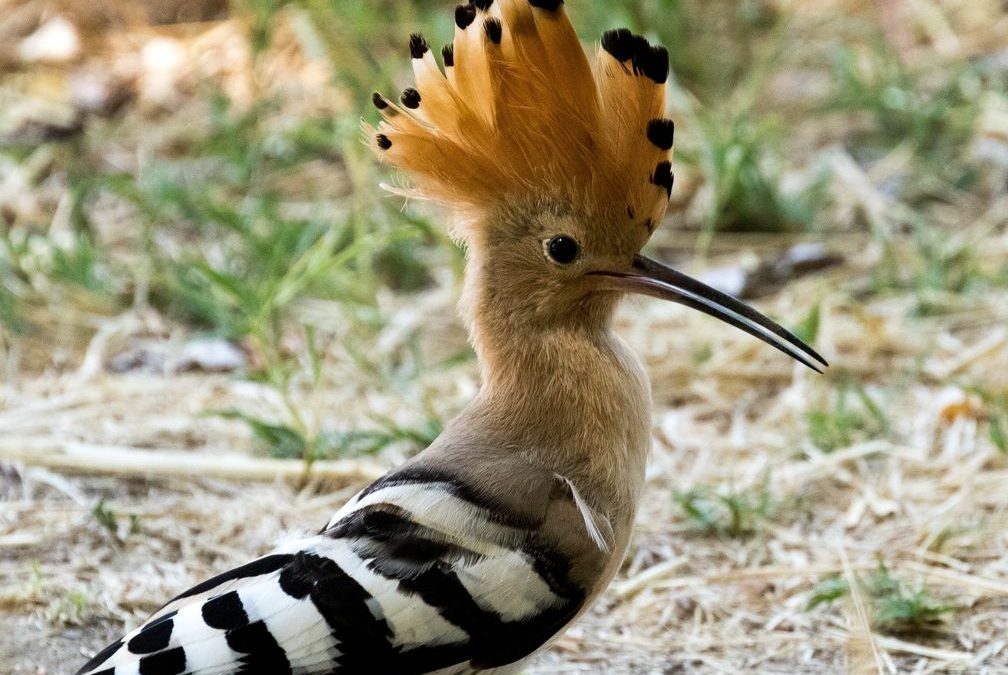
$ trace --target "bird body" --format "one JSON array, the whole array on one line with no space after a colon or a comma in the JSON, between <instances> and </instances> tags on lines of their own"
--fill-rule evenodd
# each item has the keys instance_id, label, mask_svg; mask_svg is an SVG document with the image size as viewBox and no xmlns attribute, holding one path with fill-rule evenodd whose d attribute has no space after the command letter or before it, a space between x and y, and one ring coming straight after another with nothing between
<instances>
[{"instance_id":1,"label":"bird body","mask_svg":"<svg viewBox=\"0 0 1008 675\"><path fill-rule=\"evenodd\" d=\"M430 447L354 496L316 536L290 541L264 557L198 585L167 604L138 629L105 651L80 672L105 675L188 673L203 675L234 673L447 673L510 672L586 609L615 574L629 539L647 451L649 397L639 364L622 342L611 334L598 345L584 345L570 372L544 388L534 378L533 358L570 359L575 354L569 337L531 350L517 376L485 388ZM584 390L613 392L613 382L627 384L624 392L641 416L616 421L603 400L585 401ZM576 457L609 456L601 473ZM508 387L510 406L502 406L493 386ZM609 384L605 389L578 386L591 376ZM577 412L606 407L593 422ZM595 434L600 427L620 430L617 434Z\"/></svg>"},{"instance_id":2,"label":"bird body","mask_svg":"<svg viewBox=\"0 0 1008 675\"><path fill-rule=\"evenodd\" d=\"M616 574L630 540L650 441L650 385L640 361L612 329L613 310L625 292L638 292L680 302L739 327L812 367L823 359L781 327L742 303L639 254L666 209L671 186L672 122L662 117L669 54L625 30L607 32L594 64L586 56L559 0L481 0L456 8L456 39L444 52L443 72L422 37L413 35L410 46L417 86L403 93L401 106L374 95L383 120L377 129L365 125L365 135L379 157L404 172L413 183L391 191L448 205L468 254L462 308L480 364L481 390L430 447L355 495L315 536L285 543L269 554L198 585L169 602L143 625L90 660L77 675L225 675L247 673L312 675L513 672L589 607Z\"/></svg>"}]
</instances>

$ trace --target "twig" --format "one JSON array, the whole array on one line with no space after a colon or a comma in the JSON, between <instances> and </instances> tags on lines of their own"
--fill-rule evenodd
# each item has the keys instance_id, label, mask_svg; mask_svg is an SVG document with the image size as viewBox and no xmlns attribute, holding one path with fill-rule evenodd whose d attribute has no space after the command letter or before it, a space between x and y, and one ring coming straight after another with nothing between
<instances>
[{"instance_id":1,"label":"twig","mask_svg":"<svg viewBox=\"0 0 1008 675\"><path fill-rule=\"evenodd\" d=\"M912 571L935 580L949 584L968 588L974 592L985 595L993 595L1008 596L1008 583L1000 582L992 579L964 573L945 568L936 567L915 561L906 561L899 564L900 568Z\"/></svg>"},{"instance_id":2,"label":"twig","mask_svg":"<svg viewBox=\"0 0 1008 675\"><path fill-rule=\"evenodd\" d=\"M870 671L869 663L863 658L863 654L858 654L858 647L866 644L870 649L870 655L874 665L875 673L885 673L883 664L876 639L871 630L871 624L858 581L845 550L842 545L838 549L843 571L849 590L849 597L854 609L848 644L851 649L850 657L852 661L849 665L852 673L866 673Z\"/></svg>"},{"instance_id":3,"label":"twig","mask_svg":"<svg viewBox=\"0 0 1008 675\"><path fill-rule=\"evenodd\" d=\"M165 449L142 449L120 446L99 445L53 439L5 438L0 441L0 461L44 467L68 472L137 477L211 477L239 480L271 481L279 478L296 479L306 476L306 465L300 460L256 458L238 454L204 454ZM309 472L312 477L342 478L348 482L366 482L379 477L388 469L377 462L363 459L321 460L313 463Z\"/></svg>"},{"instance_id":4,"label":"twig","mask_svg":"<svg viewBox=\"0 0 1008 675\"><path fill-rule=\"evenodd\" d=\"M658 581L669 576L689 562L688 557L682 556L655 564L638 574L613 586L613 593L624 599L635 594Z\"/></svg>"}]
</instances>

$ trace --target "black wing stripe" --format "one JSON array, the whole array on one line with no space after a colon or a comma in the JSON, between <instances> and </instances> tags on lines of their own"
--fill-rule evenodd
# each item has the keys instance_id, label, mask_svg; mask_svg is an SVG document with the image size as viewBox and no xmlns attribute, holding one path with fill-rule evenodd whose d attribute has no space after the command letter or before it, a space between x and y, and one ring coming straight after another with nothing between
<instances>
[{"instance_id":1,"label":"black wing stripe","mask_svg":"<svg viewBox=\"0 0 1008 675\"><path fill-rule=\"evenodd\" d=\"M585 595L584 590L570 579L569 575L571 566L570 560L561 553L534 544L524 549L525 554L533 561L533 566L536 572L547 584L553 593L562 598L578 602L583 602Z\"/></svg>"},{"instance_id":2,"label":"black wing stripe","mask_svg":"<svg viewBox=\"0 0 1008 675\"><path fill-rule=\"evenodd\" d=\"M454 572L441 569L432 569L414 578L400 580L399 586L401 590L418 596L426 603L438 609L441 616L469 634L471 640L481 644L494 635L501 636L505 623L498 612L486 610L479 606Z\"/></svg>"},{"instance_id":3,"label":"black wing stripe","mask_svg":"<svg viewBox=\"0 0 1008 675\"><path fill-rule=\"evenodd\" d=\"M280 576L281 589L298 600L308 596L327 623L335 640L341 645L340 666L335 672L386 673L401 672L395 668L396 654L392 644L393 631L385 619L375 614L370 604L374 602L370 593L340 567L335 561L323 556L302 552L297 554L292 562Z\"/></svg>"},{"instance_id":4,"label":"black wing stripe","mask_svg":"<svg viewBox=\"0 0 1008 675\"><path fill-rule=\"evenodd\" d=\"M166 606L175 601L207 592L230 581L269 574L278 571L293 558L293 554L275 554L266 556L213 577L191 588L169 601Z\"/></svg>"},{"instance_id":5,"label":"black wing stripe","mask_svg":"<svg viewBox=\"0 0 1008 675\"><path fill-rule=\"evenodd\" d=\"M409 575L396 570L413 569L417 575L431 565L450 563L463 559L471 563L484 557L477 552L446 542L433 530L412 521L409 512L395 505L380 503L367 506L350 513L325 534L333 538L360 539L354 545L355 552L363 559L371 560L369 567L384 576L400 579ZM570 600L581 601L584 596L583 590L569 578L570 562L564 555L541 545L531 535L524 542L513 549L522 553L532 562L534 570L557 596Z\"/></svg>"},{"instance_id":6,"label":"black wing stripe","mask_svg":"<svg viewBox=\"0 0 1008 675\"><path fill-rule=\"evenodd\" d=\"M242 666L237 672L243 675L290 675L292 671L285 652L268 629L263 621L256 621L245 626L227 631L226 640L229 647L237 653L246 655L240 659Z\"/></svg>"},{"instance_id":7,"label":"black wing stripe","mask_svg":"<svg viewBox=\"0 0 1008 675\"><path fill-rule=\"evenodd\" d=\"M127 643L128 650L134 654L150 654L167 648L174 628L174 617L177 611L172 611L147 625Z\"/></svg>"},{"instance_id":8,"label":"black wing stripe","mask_svg":"<svg viewBox=\"0 0 1008 675\"><path fill-rule=\"evenodd\" d=\"M462 559L470 563L483 558L479 553L446 541L444 535L414 521L408 511L394 504L378 503L360 508L339 521L326 535L335 539L350 539L355 552L361 559L370 561L369 566L383 576L399 578L400 574L396 570L408 575L410 570L417 572L439 561L445 564L450 564Z\"/></svg>"},{"instance_id":9,"label":"black wing stripe","mask_svg":"<svg viewBox=\"0 0 1008 675\"><path fill-rule=\"evenodd\" d=\"M180 675L186 671L186 657L184 648L178 647L141 658L139 662L139 675Z\"/></svg>"},{"instance_id":10,"label":"black wing stripe","mask_svg":"<svg viewBox=\"0 0 1008 675\"><path fill-rule=\"evenodd\" d=\"M74 675L82 675L97 667L102 664L120 649L125 642L121 639L109 645L98 653L79 670ZM111 670L97 673L94 675L103 675Z\"/></svg>"},{"instance_id":11,"label":"black wing stripe","mask_svg":"<svg viewBox=\"0 0 1008 675\"><path fill-rule=\"evenodd\" d=\"M535 543L530 535L525 537L526 543L517 549L559 600L559 604L517 621L505 621L499 612L480 606L452 569L452 562L464 558L478 560L484 557L475 552L444 542L444 537L431 529L413 522L406 510L391 504L379 503L366 506L348 515L327 533L330 537L351 539L356 554L375 572L398 582L399 592L413 595L437 610L444 619L464 631L470 637L466 643L416 648L402 652L400 667L392 669L392 662L384 666L398 673L408 663L411 667L422 662L424 669L435 670L471 660L487 668L502 666L514 662L535 651L575 616L584 603L586 593L569 579L570 562L563 555Z\"/></svg>"},{"instance_id":12,"label":"black wing stripe","mask_svg":"<svg viewBox=\"0 0 1008 675\"><path fill-rule=\"evenodd\" d=\"M202 617L208 627L223 630L228 630L248 625L249 618L241 599L237 591L231 591L222 595L212 598L204 603L201 609Z\"/></svg>"},{"instance_id":13,"label":"black wing stripe","mask_svg":"<svg viewBox=\"0 0 1008 675\"><path fill-rule=\"evenodd\" d=\"M442 648L420 648L404 652L402 656L405 662L421 661L432 670L468 660L480 668L494 668L513 663L533 653L575 616L583 604L583 594L579 600L572 599L519 621L503 621L499 613L480 607L453 571L438 567L430 570L415 578L400 580L400 587L403 591L417 594L424 602L438 609L443 618L465 631L470 637L468 642L450 650Z\"/></svg>"}]
</instances>

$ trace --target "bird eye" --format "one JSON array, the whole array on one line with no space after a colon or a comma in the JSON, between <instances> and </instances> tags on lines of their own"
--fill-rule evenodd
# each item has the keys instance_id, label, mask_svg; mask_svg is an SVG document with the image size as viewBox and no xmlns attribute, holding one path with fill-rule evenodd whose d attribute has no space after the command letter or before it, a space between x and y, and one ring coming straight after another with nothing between
<instances>
[{"instance_id":1,"label":"bird eye","mask_svg":"<svg viewBox=\"0 0 1008 675\"><path fill-rule=\"evenodd\" d=\"M566 235L560 235L550 239L545 242L545 249L548 257L557 263L565 265L572 263L577 259L580 253L580 246L576 240Z\"/></svg>"}]
</instances>

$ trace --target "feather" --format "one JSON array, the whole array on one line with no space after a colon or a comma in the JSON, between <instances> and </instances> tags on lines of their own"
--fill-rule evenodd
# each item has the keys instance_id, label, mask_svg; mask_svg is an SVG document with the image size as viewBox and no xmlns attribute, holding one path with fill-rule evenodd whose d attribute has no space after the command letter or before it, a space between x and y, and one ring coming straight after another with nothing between
<instances>
[{"instance_id":1,"label":"feather","mask_svg":"<svg viewBox=\"0 0 1008 675\"><path fill-rule=\"evenodd\" d=\"M489 73L484 42L484 36L478 10L472 5L460 5L456 10L456 26L454 42L454 66L456 91L463 104L474 113L480 123L477 127L486 127L493 123L493 100L489 93Z\"/></svg>"},{"instance_id":2,"label":"feather","mask_svg":"<svg viewBox=\"0 0 1008 675\"><path fill-rule=\"evenodd\" d=\"M548 499L537 519L515 513L454 473L416 467L392 472L348 502L319 535L286 542L269 555L205 581L171 601L142 626L91 660L78 675L228 675L239 672L313 675L374 672L471 673L519 662L534 652L580 612L588 593L573 576L574 561L545 540L536 525L550 513L574 511L571 493L550 490L556 479L544 470L534 474L538 492ZM600 565L598 550L585 538L592 567Z\"/></svg>"},{"instance_id":3,"label":"feather","mask_svg":"<svg viewBox=\"0 0 1008 675\"><path fill-rule=\"evenodd\" d=\"M612 526L604 516L596 513L581 495L571 480L556 473L557 478L565 482L570 489L572 497L579 512L583 519L586 530L592 540L601 551L607 553L611 550L608 541L613 535ZM595 520L599 518L605 526L606 533L604 533Z\"/></svg>"},{"instance_id":4,"label":"feather","mask_svg":"<svg viewBox=\"0 0 1008 675\"><path fill-rule=\"evenodd\" d=\"M430 125L453 133L457 131L458 113L460 106L448 81L437 65L433 55L422 36L415 34L411 39L411 53L416 89L420 97L419 117Z\"/></svg>"},{"instance_id":5,"label":"feather","mask_svg":"<svg viewBox=\"0 0 1008 675\"><path fill-rule=\"evenodd\" d=\"M671 141L670 135L664 134L667 122L663 119L665 82L668 74L668 55L664 49L650 45L645 39L624 29L606 32L596 59L595 73L603 112L603 127L609 150L607 156L614 158L613 172L623 176L629 187L627 200L628 210L648 224L660 221L669 200L665 185L655 183L656 168L670 157L671 143L664 147L666 140ZM660 146L651 137L660 134Z\"/></svg>"},{"instance_id":6,"label":"feather","mask_svg":"<svg viewBox=\"0 0 1008 675\"><path fill-rule=\"evenodd\" d=\"M667 208L671 178L663 163L670 160L671 123L664 118L665 81L668 75L668 52L625 30L607 32L594 65L589 62L560 0L501 0L460 5L455 10L455 37L450 49L445 49L445 73L439 69L425 40L415 35L410 41L416 85L401 107L381 98L382 122L377 129L365 128L369 143L382 160L404 171L412 186L395 190L415 197L453 205L468 226L479 226L480 214L517 197L559 200L605 222L628 221L646 238Z\"/></svg>"}]
</instances>

